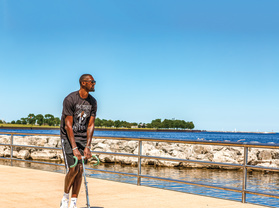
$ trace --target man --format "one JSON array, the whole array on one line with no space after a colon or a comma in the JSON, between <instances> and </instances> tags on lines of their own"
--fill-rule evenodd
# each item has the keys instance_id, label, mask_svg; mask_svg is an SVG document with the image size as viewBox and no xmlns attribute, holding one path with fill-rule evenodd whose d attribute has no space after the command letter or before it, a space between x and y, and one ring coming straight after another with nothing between
<instances>
[{"instance_id":1,"label":"man","mask_svg":"<svg viewBox=\"0 0 279 208\"><path fill-rule=\"evenodd\" d=\"M62 147L67 173L65 178L64 187L64 194L61 203L60 208L68 208L69 202L69 193L71 189L72 191L70 208L76 208L77 199L81 185L83 172L81 160L83 155L86 159L90 159L92 156L90 150L91 142L94 131L94 125L96 114L97 107L97 103L95 99L88 92L95 92L95 86L96 82L93 77L89 74L84 74L79 78L80 87L79 91L75 91L70 94L64 99L63 106L60 131ZM77 165L71 168L75 161L73 156L77 157L79 161Z\"/></svg>"}]
</instances>

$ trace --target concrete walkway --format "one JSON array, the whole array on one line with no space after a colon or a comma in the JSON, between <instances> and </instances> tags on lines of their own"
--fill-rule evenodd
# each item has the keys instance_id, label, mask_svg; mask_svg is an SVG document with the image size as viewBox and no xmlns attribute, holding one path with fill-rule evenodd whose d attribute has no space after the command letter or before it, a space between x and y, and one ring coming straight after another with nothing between
<instances>
[{"instance_id":1,"label":"concrete walkway","mask_svg":"<svg viewBox=\"0 0 279 208\"><path fill-rule=\"evenodd\" d=\"M176 208L180 207L195 208L263 208L263 206L254 205L214 198L184 193L134 185L98 179L88 178L90 198L91 207L94 208ZM7 208L59 208L60 201L63 193L64 174L44 171L24 168L6 166L0 165L0 194L1 198L0 203L0 207ZM83 183L78 202L78 207L85 207L86 203L86 198Z\"/></svg>"}]
</instances>

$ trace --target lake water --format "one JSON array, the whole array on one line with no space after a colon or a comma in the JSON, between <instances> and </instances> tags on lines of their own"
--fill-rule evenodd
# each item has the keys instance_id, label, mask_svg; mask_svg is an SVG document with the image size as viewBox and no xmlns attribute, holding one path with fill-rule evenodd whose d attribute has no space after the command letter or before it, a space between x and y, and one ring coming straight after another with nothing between
<instances>
[{"instance_id":1,"label":"lake water","mask_svg":"<svg viewBox=\"0 0 279 208\"><path fill-rule=\"evenodd\" d=\"M267 143L272 143L279 144L279 134L277 133L272 134L250 133L235 133L213 132L149 132L127 131L100 131L96 130L94 136L96 137L100 136L113 137L153 138L168 139L191 140L204 139L202 140L213 141L250 142ZM242 186L242 171L230 170L226 170L174 168L161 168L150 166L146 166L142 168L142 175L148 175L168 178L184 180L192 182L199 182L211 185L218 185L230 187L241 188ZM147 179L142 179L142 185L155 187L184 192L234 200L241 201L241 194L239 193L214 189L204 188L196 186L187 185ZM253 171L248 174L248 181L247 190L254 191L260 191L274 194L278 194L279 188L279 173L273 172L267 172ZM92 177L123 182L136 184L137 178L118 175L101 173L88 171L88 174ZM247 202L275 207L279 207L279 200L274 198L264 197L247 194ZM137 173L137 167L125 166L117 164L105 164L97 166L98 169L132 173ZM26 167L59 172L64 172L64 168L52 166L17 162L16 165ZM38 130L0 129L0 132L34 133L43 134L55 134L59 135L59 130ZM0 164L7 163L0 160Z\"/></svg>"},{"instance_id":2,"label":"lake water","mask_svg":"<svg viewBox=\"0 0 279 208\"><path fill-rule=\"evenodd\" d=\"M95 130L94 135L96 137L100 136L111 137L119 137L142 138L156 138L165 139L188 140L198 140L200 139L210 141L224 141L250 143L250 142L261 143L270 143L279 144L279 133L237 133L229 132L231 133L221 132L154 132L132 131L101 131ZM50 134L55 134L59 135L60 134L59 130L38 130L34 129L30 130L26 129L0 129L0 132L6 132L27 133Z\"/></svg>"}]
</instances>

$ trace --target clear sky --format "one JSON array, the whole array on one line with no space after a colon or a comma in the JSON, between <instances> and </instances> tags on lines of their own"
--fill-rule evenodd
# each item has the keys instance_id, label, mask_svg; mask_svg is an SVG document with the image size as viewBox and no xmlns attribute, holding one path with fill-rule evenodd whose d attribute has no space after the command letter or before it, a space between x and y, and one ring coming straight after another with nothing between
<instances>
[{"instance_id":1,"label":"clear sky","mask_svg":"<svg viewBox=\"0 0 279 208\"><path fill-rule=\"evenodd\" d=\"M150 122L155 118L180 119L194 122L196 129L207 130L271 131L279 132L279 99L278 95L279 83L279 0L236 0L232 1L216 0L90 0L77 1L73 0L19 0L15 1L0 0L0 118L9 121L25 117L30 113L52 114L60 118L64 96L79 88L78 78L84 73L91 73L97 82L95 91L92 95L98 100L98 109L97 116L104 119L123 120L131 122Z\"/></svg>"}]
</instances>

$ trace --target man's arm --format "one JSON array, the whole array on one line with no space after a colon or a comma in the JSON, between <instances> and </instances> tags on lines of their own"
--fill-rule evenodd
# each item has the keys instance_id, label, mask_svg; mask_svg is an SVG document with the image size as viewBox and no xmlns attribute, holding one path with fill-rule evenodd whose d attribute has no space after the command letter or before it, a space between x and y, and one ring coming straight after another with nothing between
<instances>
[{"instance_id":1,"label":"man's arm","mask_svg":"<svg viewBox=\"0 0 279 208\"><path fill-rule=\"evenodd\" d=\"M90 151L91 143L94 131L95 121L95 117L91 116L89 120L89 123L87 129L87 142L84 152L84 156L88 159L89 159L93 156L92 155Z\"/></svg>"},{"instance_id":2,"label":"man's arm","mask_svg":"<svg viewBox=\"0 0 279 208\"><path fill-rule=\"evenodd\" d=\"M67 133L67 135L70 141L73 151L74 156L76 156L79 160L83 159L81 157L81 155L79 151L76 147L77 147L75 140L72 125L73 127L73 116L66 116L65 121L65 129Z\"/></svg>"}]
</instances>

